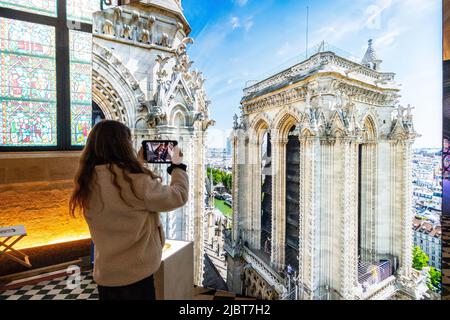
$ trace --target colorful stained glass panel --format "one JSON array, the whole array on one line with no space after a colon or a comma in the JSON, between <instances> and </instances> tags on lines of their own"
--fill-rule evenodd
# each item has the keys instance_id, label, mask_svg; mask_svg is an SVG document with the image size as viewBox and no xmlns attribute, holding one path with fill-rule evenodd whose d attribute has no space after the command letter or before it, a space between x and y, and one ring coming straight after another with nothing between
<instances>
[{"instance_id":1,"label":"colorful stained glass panel","mask_svg":"<svg viewBox=\"0 0 450 320\"><path fill-rule=\"evenodd\" d=\"M92 125L92 90L91 86L92 80L92 70L91 66L92 60L92 34L71 30L69 36L70 42L70 65L71 99L71 141L72 145L84 145Z\"/></svg>"},{"instance_id":2,"label":"colorful stained glass panel","mask_svg":"<svg viewBox=\"0 0 450 320\"><path fill-rule=\"evenodd\" d=\"M92 16L93 12L100 10L100 1L96 0L67 0L67 19L87 23L92 23Z\"/></svg>"},{"instance_id":3,"label":"colorful stained glass panel","mask_svg":"<svg viewBox=\"0 0 450 320\"><path fill-rule=\"evenodd\" d=\"M57 144L56 133L56 73L55 50L55 31L54 27L15 20L0 17L0 146L49 146Z\"/></svg>"},{"instance_id":4,"label":"colorful stained glass panel","mask_svg":"<svg viewBox=\"0 0 450 320\"><path fill-rule=\"evenodd\" d=\"M56 17L57 15L57 0L0 0L0 7L4 7L18 10L23 11Z\"/></svg>"}]
</instances>

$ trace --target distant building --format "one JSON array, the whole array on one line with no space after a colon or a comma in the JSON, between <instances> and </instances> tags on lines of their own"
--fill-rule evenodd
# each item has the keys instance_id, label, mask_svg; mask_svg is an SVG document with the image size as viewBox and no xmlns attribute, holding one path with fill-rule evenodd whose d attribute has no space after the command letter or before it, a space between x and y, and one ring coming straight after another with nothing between
<instances>
[{"instance_id":1,"label":"distant building","mask_svg":"<svg viewBox=\"0 0 450 320\"><path fill-rule=\"evenodd\" d=\"M413 156L413 200L415 215L419 219L433 225L440 225L442 201L442 176L441 172L442 166L442 158L439 149L415 149Z\"/></svg>"},{"instance_id":2,"label":"distant building","mask_svg":"<svg viewBox=\"0 0 450 320\"><path fill-rule=\"evenodd\" d=\"M441 225L435 225L427 221L420 220L415 218L413 224L414 241L414 245L420 247L429 257L429 265L441 271Z\"/></svg>"},{"instance_id":3,"label":"distant building","mask_svg":"<svg viewBox=\"0 0 450 320\"><path fill-rule=\"evenodd\" d=\"M224 148L208 148L208 158L223 159L227 157L227 150Z\"/></svg>"},{"instance_id":4,"label":"distant building","mask_svg":"<svg viewBox=\"0 0 450 320\"><path fill-rule=\"evenodd\" d=\"M228 157L231 157L232 155L232 146L231 137L229 137L231 136L227 137L226 142L226 152Z\"/></svg>"},{"instance_id":5,"label":"distant building","mask_svg":"<svg viewBox=\"0 0 450 320\"><path fill-rule=\"evenodd\" d=\"M226 171L231 171L232 162L231 155L229 155L227 149L225 148L208 148L207 153L207 166L210 167L220 169Z\"/></svg>"}]
</instances>

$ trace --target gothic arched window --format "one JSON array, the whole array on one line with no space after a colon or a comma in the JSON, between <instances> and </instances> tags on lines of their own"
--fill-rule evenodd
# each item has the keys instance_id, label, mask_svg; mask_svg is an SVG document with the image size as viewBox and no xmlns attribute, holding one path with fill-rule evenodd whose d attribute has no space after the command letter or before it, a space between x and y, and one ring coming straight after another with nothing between
<instances>
[{"instance_id":1,"label":"gothic arched window","mask_svg":"<svg viewBox=\"0 0 450 320\"><path fill-rule=\"evenodd\" d=\"M285 251L285 264L286 266L290 265L293 269L298 270L299 236L299 192L300 186L299 182L300 160L300 144L298 136L295 130L296 126L292 126L288 135L288 141L286 147L286 184L285 188L286 192L285 205L286 222L285 226L286 230Z\"/></svg>"},{"instance_id":2,"label":"gothic arched window","mask_svg":"<svg viewBox=\"0 0 450 320\"><path fill-rule=\"evenodd\" d=\"M185 119L182 113L181 112L177 112L175 115L174 120L174 126L177 127L177 128L186 126L185 121Z\"/></svg>"},{"instance_id":3,"label":"gothic arched window","mask_svg":"<svg viewBox=\"0 0 450 320\"><path fill-rule=\"evenodd\" d=\"M0 62L2 72L0 76L0 149L4 151L9 150L60 150L77 149L85 143L92 121L91 74L92 12L100 9L100 1L80 0L45 0L41 1L19 0L2 0L0 6Z\"/></svg>"},{"instance_id":4,"label":"gothic arched window","mask_svg":"<svg viewBox=\"0 0 450 320\"><path fill-rule=\"evenodd\" d=\"M271 146L271 138L270 134L267 130L262 137L260 146L261 156L261 227L261 249L270 256L271 251L272 231L272 179Z\"/></svg>"}]
</instances>

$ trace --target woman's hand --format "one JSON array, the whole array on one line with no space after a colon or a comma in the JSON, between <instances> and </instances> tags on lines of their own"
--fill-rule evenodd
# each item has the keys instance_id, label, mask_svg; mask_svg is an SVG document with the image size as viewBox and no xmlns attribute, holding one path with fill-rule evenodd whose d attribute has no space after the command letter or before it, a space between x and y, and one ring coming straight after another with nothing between
<instances>
[{"instance_id":1,"label":"woman's hand","mask_svg":"<svg viewBox=\"0 0 450 320\"><path fill-rule=\"evenodd\" d=\"M172 163L177 165L182 163L183 159L183 154L181 149L177 146L176 145L173 149L172 154Z\"/></svg>"},{"instance_id":2,"label":"woman's hand","mask_svg":"<svg viewBox=\"0 0 450 320\"><path fill-rule=\"evenodd\" d=\"M144 155L144 151L143 146L141 146L138 152L138 160L145 163Z\"/></svg>"}]
</instances>

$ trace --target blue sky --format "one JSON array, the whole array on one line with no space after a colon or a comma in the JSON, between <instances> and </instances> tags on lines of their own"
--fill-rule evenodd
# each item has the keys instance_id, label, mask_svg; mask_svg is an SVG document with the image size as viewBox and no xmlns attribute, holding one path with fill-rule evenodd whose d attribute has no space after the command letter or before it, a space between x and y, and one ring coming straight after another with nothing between
<instances>
[{"instance_id":1,"label":"blue sky","mask_svg":"<svg viewBox=\"0 0 450 320\"><path fill-rule=\"evenodd\" d=\"M300 58L305 51L306 7L309 6L309 48L323 40L356 57L362 57L367 46L367 40L372 38L379 57L383 60L381 71L396 72L398 82L402 84L402 104L412 104L414 108L416 130L423 136L416 141L416 147L439 147L441 142L441 78L441 0L435 0L221 0L183 0L184 13L191 25L194 43L188 50L195 67L204 73L207 79L205 84L208 97L212 102L210 109L211 117L216 120L216 125L210 135L213 146L221 146L225 141L219 137L232 126L232 116L239 111L239 104L246 81L259 79L278 70L280 66Z\"/></svg>"}]
</instances>

